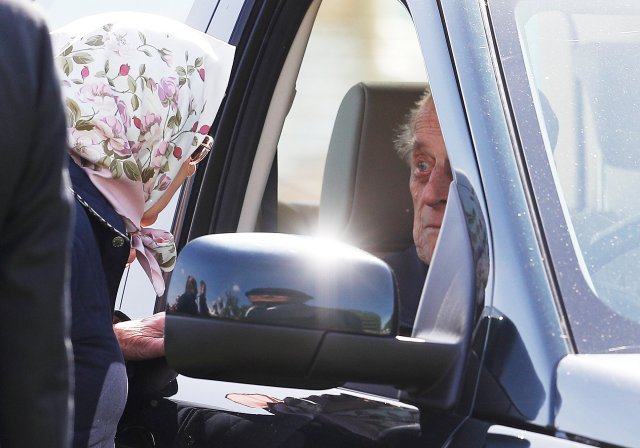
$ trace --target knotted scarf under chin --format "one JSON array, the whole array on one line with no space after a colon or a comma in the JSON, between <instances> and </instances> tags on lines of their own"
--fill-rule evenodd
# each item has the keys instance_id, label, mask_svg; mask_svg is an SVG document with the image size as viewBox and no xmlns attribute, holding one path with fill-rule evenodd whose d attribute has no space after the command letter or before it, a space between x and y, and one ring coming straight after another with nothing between
<instances>
[{"instance_id":1,"label":"knotted scarf under chin","mask_svg":"<svg viewBox=\"0 0 640 448\"><path fill-rule=\"evenodd\" d=\"M173 235L169 232L162 230L150 228L142 228L130 234L131 238L131 247L136 250L136 258L151 281L154 289L158 296L162 296L165 289L164 279L161 273L172 271L175 265L177 252Z\"/></svg>"}]
</instances>

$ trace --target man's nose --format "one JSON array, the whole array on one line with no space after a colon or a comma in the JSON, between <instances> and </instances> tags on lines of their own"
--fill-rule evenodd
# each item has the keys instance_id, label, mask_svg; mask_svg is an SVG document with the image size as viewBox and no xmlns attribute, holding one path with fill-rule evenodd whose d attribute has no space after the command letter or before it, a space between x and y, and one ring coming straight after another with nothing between
<instances>
[{"instance_id":1,"label":"man's nose","mask_svg":"<svg viewBox=\"0 0 640 448\"><path fill-rule=\"evenodd\" d=\"M435 206L441 203L446 203L448 195L449 186L452 180L452 176L448 165L441 165L437 164L434 168L428 181L423 190L423 201L430 206Z\"/></svg>"}]
</instances>

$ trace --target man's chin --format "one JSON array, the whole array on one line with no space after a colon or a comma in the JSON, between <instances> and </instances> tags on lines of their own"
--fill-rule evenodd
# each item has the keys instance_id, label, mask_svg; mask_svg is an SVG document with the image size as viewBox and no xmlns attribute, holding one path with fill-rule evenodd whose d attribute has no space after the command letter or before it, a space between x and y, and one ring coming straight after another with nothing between
<instances>
[{"instance_id":1,"label":"man's chin","mask_svg":"<svg viewBox=\"0 0 640 448\"><path fill-rule=\"evenodd\" d=\"M418 246L416 246L417 255L420 260L424 263L428 265L430 264L433 253L433 249L431 248L426 248Z\"/></svg>"}]
</instances>

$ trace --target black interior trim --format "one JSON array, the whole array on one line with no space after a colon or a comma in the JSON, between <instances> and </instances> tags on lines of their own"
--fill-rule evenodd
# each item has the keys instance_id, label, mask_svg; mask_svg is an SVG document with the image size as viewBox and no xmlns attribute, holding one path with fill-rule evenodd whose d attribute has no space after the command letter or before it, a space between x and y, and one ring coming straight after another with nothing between
<instances>
[{"instance_id":1,"label":"black interior trim","mask_svg":"<svg viewBox=\"0 0 640 448\"><path fill-rule=\"evenodd\" d=\"M245 25L242 30L236 25L234 32L239 38L226 97L223 101L220 111L212 127L215 140L213 150L180 194L178 211L174 219L173 229L178 252L191 239L207 234L236 231L254 158L266 116L276 84L294 38L312 0L250 0L253 7L249 11L244 7L241 15ZM155 311L163 311L166 305L166 296L157 298ZM170 275L165 275L165 281L169 280Z\"/></svg>"},{"instance_id":2,"label":"black interior trim","mask_svg":"<svg viewBox=\"0 0 640 448\"><path fill-rule=\"evenodd\" d=\"M180 235L179 244L184 245L187 240L206 234L236 231L255 154L271 99L283 65L300 24L310 4L310 0L291 2L283 0L264 0L250 30L245 32L246 40L243 48L237 48L241 55L236 75L232 81L216 138L216 152L207 167L200 185L194 184L192 191L199 191L197 197L189 197L189 205L195 204L188 236Z\"/></svg>"}]
</instances>

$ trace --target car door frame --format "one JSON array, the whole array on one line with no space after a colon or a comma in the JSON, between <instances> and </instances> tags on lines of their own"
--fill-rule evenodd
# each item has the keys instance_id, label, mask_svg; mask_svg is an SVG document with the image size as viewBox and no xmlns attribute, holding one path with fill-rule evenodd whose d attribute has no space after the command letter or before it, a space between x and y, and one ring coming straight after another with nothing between
<instances>
[{"instance_id":1,"label":"car door frame","mask_svg":"<svg viewBox=\"0 0 640 448\"><path fill-rule=\"evenodd\" d=\"M423 2L409 0L408 4L414 17L444 136L453 166L464 169L476 189L487 216L490 239L491 267L483 317L487 339L479 356L481 367L476 388L471 393L468 410L473 419L463 420L452 440L458 440L468 434L477 434L477 421L508 426L525 425L547 435L554 422L554 407L555 367L562 358L573 351L570 341L570 334L560 306L558 292L544 239L541 234L532 191L523 166L523 156L504 89L504 84L494 48L490 22L481 2L474 0ZM511 269L524 255L530 262L524 269ZM493 395L496 384L503 394L500 398ZM535 386L522 390L526 382ZM504 410L510 407L516 410L513 414Z\"/></svg>"},{"instance_id":2,"label":"car door frame","mask_svg":"<svg viewBox=\"0 0 640 448\"><path fill-rule=\"evenodd\" d=\"M244 24L235 27L232 36L237 41L236 56L226 96L213 126L215 138L213 149L206 161L184 187L179 199L173 227L178 251L190 240L202 235L237 231L262 131L282 69L300 25L312 0L289 2L285 0L252 0L240 14ZM165 310L166 297L160 297L156 301L155 312Z\"/></svg>"}]
</instances>

